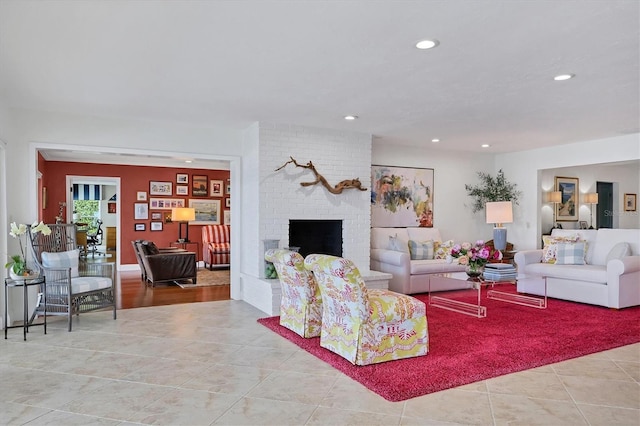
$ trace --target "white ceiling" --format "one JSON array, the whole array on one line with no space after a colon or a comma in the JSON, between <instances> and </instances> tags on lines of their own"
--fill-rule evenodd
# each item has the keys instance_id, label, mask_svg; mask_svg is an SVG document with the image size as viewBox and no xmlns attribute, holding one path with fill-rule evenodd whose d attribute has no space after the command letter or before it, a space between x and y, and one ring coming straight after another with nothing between
<instances>
[{"instance_id":1,"label":"white ceiling","mask_svg":"<svg viewBox=\"0 0 640 426\"><path fill-rule=\"evenodd\" d=\"M489 152L509 152L640 132L640 3L634 0L580 1L266 1L51 1L45 2L0 0L0 102L10 106L115 117L119 116L241 128L259 120L371 133L378 141L436 149L480 151L482 142L490 144ZM424 38L436 38L441 44L428 52L415 49L415 42ZM563 72L577 74L573 80L557 83L552 77ZM342 119L347 113L359 116L353 123Z\"/></svg>"}]
</instances>

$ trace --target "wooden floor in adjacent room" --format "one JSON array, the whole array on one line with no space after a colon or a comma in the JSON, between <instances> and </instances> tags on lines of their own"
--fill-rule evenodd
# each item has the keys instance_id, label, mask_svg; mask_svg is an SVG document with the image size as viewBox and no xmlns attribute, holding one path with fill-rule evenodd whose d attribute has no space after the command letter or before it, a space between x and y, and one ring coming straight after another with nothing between
<instances>
[{"instance_id":1,"label":"wooden floor in adjacent room","mask_svg":"<svg viewBox=\"0 0 640 426\"><path fill-rule=\"evenodd\" d=\"M118 281L119 287L117 290L118 301L117 308L121 309L186 303L225 300L230 300L230 285L220 285L203 287L187 288L182 288L174 284L166 283L159 283L152 287L142 282L140 273L136 271L127 271L123 272L118 272L119 277Z\"/></svg>"}]
</instances>

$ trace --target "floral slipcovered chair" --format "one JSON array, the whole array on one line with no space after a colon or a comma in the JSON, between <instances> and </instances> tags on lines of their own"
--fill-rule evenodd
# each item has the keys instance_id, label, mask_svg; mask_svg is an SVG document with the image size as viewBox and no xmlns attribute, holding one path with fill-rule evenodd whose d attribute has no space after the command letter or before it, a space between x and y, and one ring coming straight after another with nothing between
<instances>
[{"instance_id":1,"label":"floral slipcovered chair","mask_svg":"<svg viewBox=\"0 0 640 426\"><path fill-rule=\"evenodd\" d=\"M282 289L280 309L280 324L303 337L307 338L320 336L322 317L322 301L319 287L316 283L312 272L305 269L303 257L299 253L282 249L270 249L265 252L265 259L274 264Z\"/></svg>"},{"instance_id":2,"label":"floral slipcovered chair","mask_svg":"<svg viewBox=\"0 0 640 426\"><path fill-rule=\"evenodd\" d=\"M314 272L315 278L320 288L323 301L322 329L320 342L321 346L345 358L355 365L365 365L405 358L426 355L428 351L428 334L425 304L413 297L385 290L367 289L356 266L349 260L328 255L312 254L305 259L305 267Z\"/></svg>"}]
</instances>

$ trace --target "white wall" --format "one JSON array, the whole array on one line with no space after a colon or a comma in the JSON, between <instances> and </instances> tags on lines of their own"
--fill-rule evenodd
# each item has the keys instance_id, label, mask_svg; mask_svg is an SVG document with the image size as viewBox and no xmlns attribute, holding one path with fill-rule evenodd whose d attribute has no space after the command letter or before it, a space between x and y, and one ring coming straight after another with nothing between
<instances>
[{"instance_id":1,"label":"white wall","mask_svg":"<svg viewBox=\"0 0 640 426\"><path fill-rule=\"evenodd\" d=\"M519 250L539 247L541 234L549 229L542 229L542 218L540 214L543 208L543 194L548 188L543 188L541 181L542 171L548 169L558 169L567 167L591 165L640 159L640 134L633 134L618 137L588 141L549 148L543 148L535 150L496 155L495 168L503 170L510 180L517 184L519 189L523 191L523 196L519 207L514 213L514 222L509 230L508 240L513 242ZM635 186L637 194L640 183L636 179L635 183L629 182L626 187L631 188Z\"/></svg>"},{"instance_id":2,"label":"white wall","mask_svg":"<svg viewBox=\"0 0 640 426\"><path fill-rule=\"evenodd\" d=\"M373 140L372 164L405 167L428 168L434 169L434 227L439 229L443 239L453 239L457 241L474 241L479 239L488 240L492 239L492 226L485 223L484 212L472 213L471 206L472 200L466 193L465 184L475 185L479 183L477 172L485 172L494 173L494 164L493 155L462 152L450 152L442 151L429 147L422 148L393 146ZM506 174L507 179L512 180L510 175ZM508 230L511 225L505 224Z\"/></svg>"}]
</instances>

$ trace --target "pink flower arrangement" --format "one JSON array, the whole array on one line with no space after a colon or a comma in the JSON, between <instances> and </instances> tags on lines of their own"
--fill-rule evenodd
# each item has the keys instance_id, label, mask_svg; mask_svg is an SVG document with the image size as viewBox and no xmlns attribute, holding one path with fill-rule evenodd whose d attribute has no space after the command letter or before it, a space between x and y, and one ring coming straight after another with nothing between
<instances>
[{"instance_id":1,"label":"pink flower arrangement","mask_svg":"<svg viewBox=\"0 0 640 426\"><path fill-rule=\"evenodd\" d=\"M502 259L502 253L499 251L485 244L483 240L478 240L473 244L466 242L460 244L456 244L452 247L449 261L451 262L454 257L458 259L457 263L461 265L471 265L475 267L480 267L491 261L498 261Z\"/></svg>"}]
</instances>

